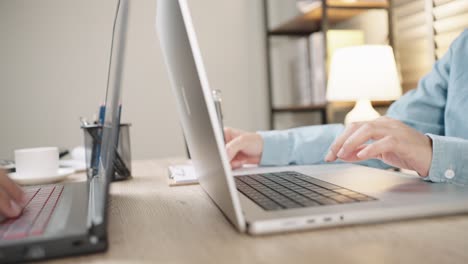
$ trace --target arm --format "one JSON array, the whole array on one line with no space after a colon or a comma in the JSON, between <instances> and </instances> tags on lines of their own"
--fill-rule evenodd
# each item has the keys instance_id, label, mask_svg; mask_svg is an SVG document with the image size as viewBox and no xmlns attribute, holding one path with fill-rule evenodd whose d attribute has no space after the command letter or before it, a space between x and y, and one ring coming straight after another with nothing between
<instances>
[{"instance_id":1,"label":"arm","mask_svg":"<svg viewBox=\"0 0 468 264\"><path fill-rule=\"evenodd\" d=\"M432 71L420 81L418 88L407 93L390 107L388 111L387 116L401 121L407 125L423 133L430 133L438 135L443 134L444 128L444 112L447 94L447 90L449 75L449 71L452 51L450 50L445 57L436 63ZM313 126L293 129L282 131L275 131L259 132L263 139L264 143L264 149L260 164L267 165L308 164L314 164L323 163L326 154L330 146L338 136L342 134L344 130L343 125L337 125L319 126ZM361 164L377 167L385 167L384 164L375 160L360 161Z\"/></svg>"},{"instance_id":2,"label":"arm","mask_svg":"<svg viewBox=\"0 0 468 264\"><path fill-rule=\"evenodd\" d=\"M272 131L258 132L262 137L264 144L263 152L261 158L260 164L268 166L275 165L306 164L315 164L322 163L330 145L333 141L344 129L343 125L337 124L332 125L316 126L311 126L279 131Z\"/></svg>"},{"instance_id":3,"label":"arm","mask_svg":"<svg viewBox=\"0 0 468 264\"><path fill-rule=\"evenodd\" d=\"M464 54L463 50L466 46L468 35L468 31L465 31L462 35L455 40L443 58L436 62L430 73L421 80L417 89L409 92L398 101L394 103L388 112L388 116L396 118L411 126L430 137L432 141L432 159L428 175L425 179L435 182L451 182L463 184L468 184L468 167L464 164L468 164L468 141L463 139L445 136L444 126L445 120L445 109L447 101L447 95L449 88L449 82L451 74L456 74L454 69L451 67L456 59Z\"/></svg>"},{"instance_id":4,"label":"arm","mask_svg":"<svg viewBox=\"0 0 468 264\"><path fill-rule=\"evenodd\" d=\"M393 118L382 119L356 126L347 130L334 143L331 148L332 152L330 160L334 160L338 157L347 160L361 160L373 157L377 157L399 167L414 169L425 179L437 182L451 182L463 184L468 184L468 169L466 165L468 158L468 141L460 138L450 137L445 136L447 96L450 92L449 82L461 74L456 66L458 61L466 61L465 44L468 40L468 31L465 31L452 45L446 55L435 64L431 72L421 80L417 89L409 92L394 104L388 111L388 116ZM364 145L369 139L375 139L373 143ZM465 96L464 92L458 96Z\"/></svg>"},{"instance_id":5,"label":"arm","mask_svg":"<svg viewBox=\"0 0 468 264\"><path fill-rule=\"evenodd\" d=\"M330 163L339 159L350 162L358 162L364 165L385 168L388 164L398 167L416 170L422 176L434 181L438 180L433 174L439 175L434 168L443 168L445 164L440 164L445 154L435 149L442 149L441 145L449 147L445 141L450 141L450 138L438 137L432 134L440 135L444 134L444 116L452 54L457 47L464 48L459 39L468 38L468 30L464 35L455 41L447 55L436 64L430 74L423 78L419 84L419 88L406 94L389 109L388 116L371 122L355 123L345 129L340 125L318 126L306 127L280 131L273 131L254 133L247 133L238 137L227 144L228 155L234 168L242 165L249 158L262 165L277 165L322 163L324 158ZM325 155L329 145L333 142L329 152ZM450 160L461 160L455 156ZM434 157L432 151L434 143ZM456 155L455 151L450 155ZM384 160L385 164L378 160Z\"/></svg>"},{"instance_id":6,"label":"arm","mask_svg":"<svg viewBox=\"0 0 468 264\"><path fill-rule=\"evenodd\" d=\"M337 125L316 126L312 126L279 131L269 131L253 133L230 128L225 128L225 138L228 157L231 163L232 168L238 168L245 164L258 164L266 166L296 164L315 164L324 162L324 157L328 150L330 144L344 129L343 125L335 124Z\"/></svg>"},{"instance_id":7,"label":"arm","mask_svg":"<svg viewBox=\"0 0 468 264\"><path fill-rule=\"evenodd\" d=\"M325 163L325 157L329 150L330 146L337 137L344 131L345 127L341 124L333 124L329 125L320 125L303 127L280 131L272 131L258 132L262 137L264 146L260 162L260 165L267 166L291 165L295 164L299 165L308 164L321 164ZM376 159L368 159L370 160L358 161L357 164L379 168L387 168L391 167ZM334 161L339 163L343 161Z\"/></svg>"}]
</instances>

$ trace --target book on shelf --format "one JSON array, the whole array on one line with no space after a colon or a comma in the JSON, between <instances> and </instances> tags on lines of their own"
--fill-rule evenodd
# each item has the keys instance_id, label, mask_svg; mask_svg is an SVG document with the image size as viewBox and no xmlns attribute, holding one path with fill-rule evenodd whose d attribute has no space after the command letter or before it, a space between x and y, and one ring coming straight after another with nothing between
<instances>
[{"instance_id":1,"label":"book on shelf","mask_svg":"<svg viewBox=\"0 0 468 264\"><path fill-rule=\"evenodd\" d=\"M304 38L280 39L275 39L272 43L273 50L271 50L272 62L272 71L274 100L273 105L276 107L299 106L322 105L326 102L327 61L329 61L335 50L344 47L354 45L360 45L364 43L364 33L360 30L329 30L327 34L327 50L325 50L324 43L324 36L322 32L318 32ZM329 55L325 59L325 53Z\"/></svg>"},{"instance_id":2,"label":"book on shelf","mask_svg":"<svg viewBox=\"0 0 468 264\"><path fill-rule=\"evenodd\" d=\"M312 34L309 38L310 51L310 56L309 58L311 62L310 65L311 78L312 100L312 104L322 104L326 102L325 94L326 88L326 80L327 76L326 69L324 41L324 36L323 32L318 32Z\"/></svg>"},{"instance_id":3,"label":"book on shelf","mask_svg":"<svg viewBox=\"0 0 468 264\"><path fill-rule=\"evenodd\" d=\"M309 69L308 48L308 42L306 38L302 38L295 41L295 45L294 54L290 62L291 78L291 84L293 96L292 97L294 105L301 105L299 106L309 105L313 103L312 95L311 82L311 73Z\"/></svg>"},{"instance_id":4,"label":"book on shelf","mask_svg":"<svg viewBox=\"0 0 468 264\"><path fill-rule=\"evenodd\" d=\"M271 40L272 49L270 49L271 63L272 92L273 94L273 105L276 107L298 104L299 92L299 85L301 77L295 75L297 70L301 68L306 70L306 66L300 66L300 62L298 62L300 46L302 45L297 42L301 39L290 39L276 38Z\"/></svg>"}]
</instances>

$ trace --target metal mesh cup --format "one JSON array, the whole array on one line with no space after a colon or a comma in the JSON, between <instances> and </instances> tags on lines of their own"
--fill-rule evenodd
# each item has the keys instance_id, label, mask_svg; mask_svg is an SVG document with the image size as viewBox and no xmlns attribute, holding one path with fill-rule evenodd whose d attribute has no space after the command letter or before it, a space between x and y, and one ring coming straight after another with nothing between
<instances>
[{"instance_id":1,"label":"metal mesh cup","mask_svg":"<svg viewBox=\"0 0 468 264\"><path fill-rule=\"evenodd\" d=\"M120 124L118 142L114 162L114 173L112 179L114 181L124 180L131 177L131 155L130 132L130 128L131 124ZM81 126L84 132L84 138L85 154L88 178L90 178L98 173L100 153L101 151L102 125L94 125Z\"/></svg>"}]
</instances>

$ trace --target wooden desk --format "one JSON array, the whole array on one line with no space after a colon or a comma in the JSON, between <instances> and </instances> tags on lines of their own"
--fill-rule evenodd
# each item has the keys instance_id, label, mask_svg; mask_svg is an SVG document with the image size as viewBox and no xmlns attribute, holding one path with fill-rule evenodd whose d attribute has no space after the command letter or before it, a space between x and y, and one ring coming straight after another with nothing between
<instances>
[{"instance_id":1,"label":"wooden desk","mask_svg":"<svg viewBox=\"0 0 468 264\"><path fill-rule=\"evenodd\" d=\"M60 259L52 263L237 263L283 263L288 264L305 263L468 263L468 215L463 215L428 219L403 221L381 224L354 226L259 237L252 237L238 233L206 195L199 185L172 187L168 187L166 180L167 174L167 166L182 159L168 159L170 160L140 161L134 163L134 172L135 178L129 181L113 183L111 189L109 237L110 247L107 253L75 258Z\"/></svg>"}]
</instances>

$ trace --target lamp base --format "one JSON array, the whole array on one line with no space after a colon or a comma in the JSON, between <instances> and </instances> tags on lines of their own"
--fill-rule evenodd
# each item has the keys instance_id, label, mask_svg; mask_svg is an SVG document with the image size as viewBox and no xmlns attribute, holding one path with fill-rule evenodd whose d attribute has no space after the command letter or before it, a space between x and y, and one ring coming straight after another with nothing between
<instances>
[{"instance_id":1,"label":"lamp base","mask_svg":"<svg viewBox=\"0 0 468 264\"><path fill-rule=\"evenodd\" d=\"M380 115L372 106L371 101L367 99L363 99L357 101L354 107L346 116L345 120L345 124L349 124L355 122L359 122L370 121L375 119L379 117Z\"/></svg>"}]
</instances>

